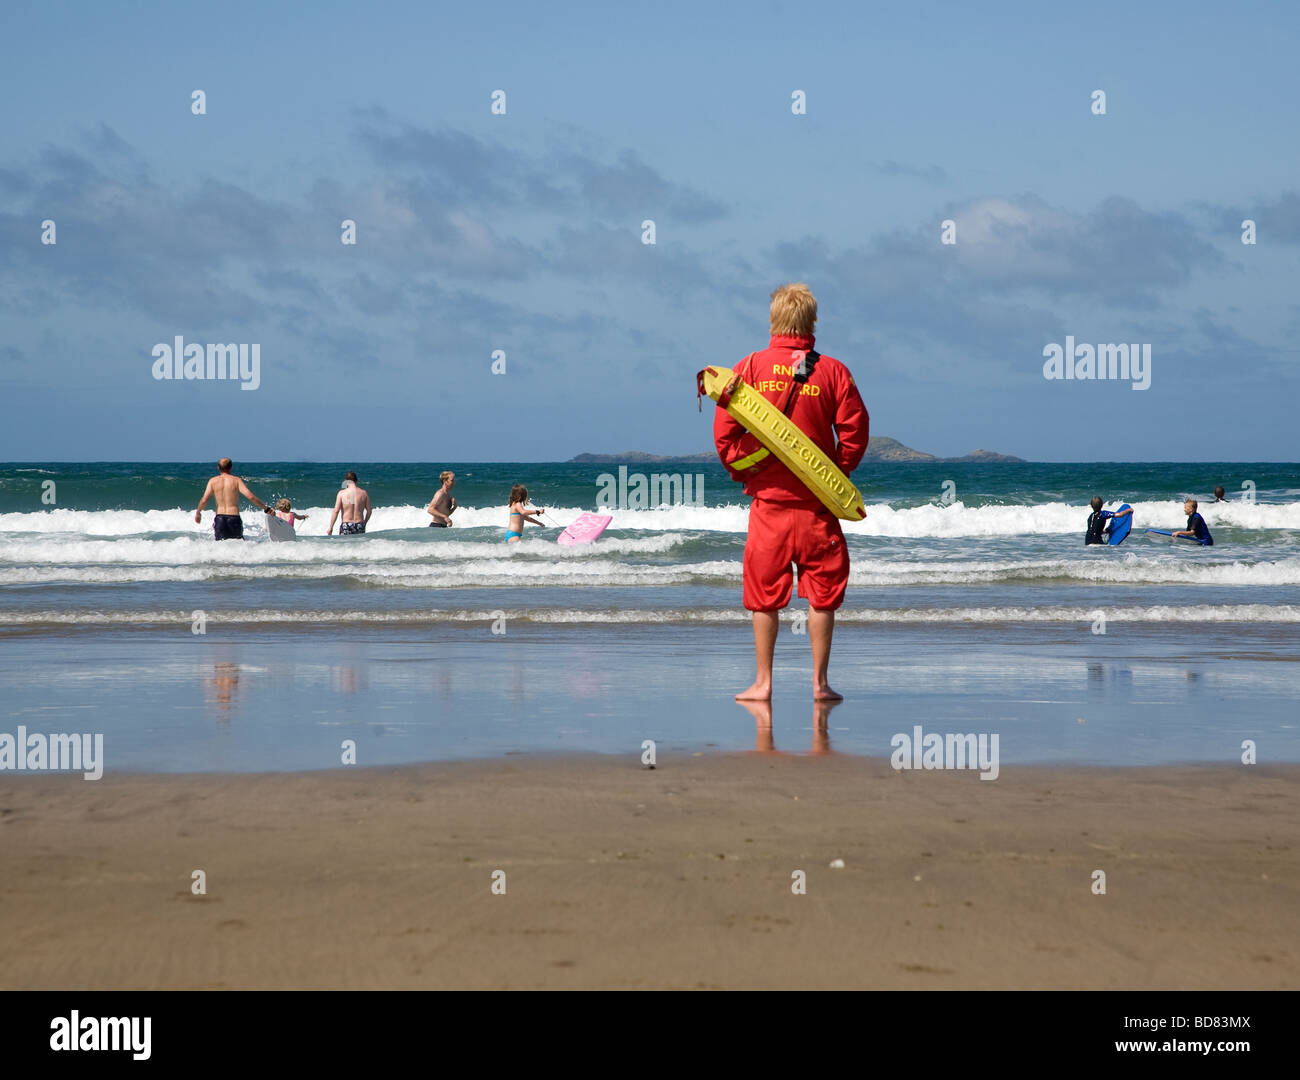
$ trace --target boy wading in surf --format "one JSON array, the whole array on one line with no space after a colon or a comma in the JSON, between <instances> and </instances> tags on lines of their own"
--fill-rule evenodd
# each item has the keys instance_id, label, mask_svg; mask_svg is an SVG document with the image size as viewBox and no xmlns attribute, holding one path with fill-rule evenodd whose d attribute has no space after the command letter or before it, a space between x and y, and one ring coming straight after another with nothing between
<instances>
[{"instance_id":1,"label":"boy wading in surf","mask_svg":"<svg viewBox=\"0 0 1300 1080\"><path fill-rule=\"evenodd\" d=\"M1092 512L1087 521L1087 528L1085 536L1085 545L1107 545L1109 541L1108 532L1111 527L1108 523L1133 513L1132 508L1118 512L1113 512L1102 509L1104 500L1099 496L1095 496L1089 501Z\"/></svg>"},{"instance_id":2,"label":"boy wading in surf","mask_svg":"<svg viewBox=\"0 0 1300 1080\"><path fill-rule=\"evenodd\" d=\"M442 472L439 477L441 485L439 491L435 493L425 511L432 519L429 523L429 527L451 527L453 523L451 516L457 508L457 501L451 493L454 487L456 478L454 472L448 470Z\"/></svg>"},{"instance_id":3,"label":"boy wading in surf","mask_svg":"<svg viewBox=\"0 0 1300 1080\"><path fill-rule=\"evenodd\" d=\"M828 666L836 610L843 602L849 571L849 559L839 519L773 454L763 454L758 440L720 406L713 417L716 450L733 479L745 482L744 492L752 497L743 563L743 604L752 614L757 674L754 684L736 696L737 700L768 700L771 696L772 665L781 609L789 604L795 567L798 571L798 595L810 601L808 631L813 657L813 697L824 702L842 699L828 684ZM847 475L858 466L868 445L869 415L847 366L813 350L818 303L806 285L799 283L780 286L771 296L769 347L740 361L730 392L740 378L779 408Z\"/></svg>"},{"instance_id":4,"label":"boy wading in surf","mask_svg":"<svg viewBox=\"0 0 1300 1080\"><path fill-rule=\"evenodd\" d=\"M1213 539L1203 518L1198 512L1198 504L1196 500L1189 499L1184 502L1184 513L1188 515L1186 530L1172 531L1172 537L1184 537L1197 540L1207 546L1213 545Z\"/></svg>"}]
</instances>

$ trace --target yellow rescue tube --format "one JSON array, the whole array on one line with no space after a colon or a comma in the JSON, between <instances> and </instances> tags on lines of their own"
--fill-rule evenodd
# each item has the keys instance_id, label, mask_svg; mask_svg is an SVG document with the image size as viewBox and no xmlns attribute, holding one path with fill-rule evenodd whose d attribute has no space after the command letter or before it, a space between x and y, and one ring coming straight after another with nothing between
<instances>
[{"instance_id":1,"label":"yellow rescue tube","mask_svg":"<svg viewBox=\"0 0 1300 1080\"><path fill-rule=\"evenodd\" d=\"M766 447L825 505L840 519L855 521L865 518L865 505L858 489L821 448L771 402L742 380L726 405L726 411ZM730 369L710 366L699 373L698 382L703 392L716 402L735 373Z\"/></svg>"}]
</instances>

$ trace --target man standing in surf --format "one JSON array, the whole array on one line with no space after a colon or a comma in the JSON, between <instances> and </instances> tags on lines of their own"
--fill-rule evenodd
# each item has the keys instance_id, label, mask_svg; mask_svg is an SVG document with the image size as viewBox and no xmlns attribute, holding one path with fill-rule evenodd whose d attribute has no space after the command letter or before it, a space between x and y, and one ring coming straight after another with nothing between
<instances>
[{"instance_id":1,"label":"man standing in surf","mask_svg":"<svg viewBox=\"0 0 1300 1080\"><path fill-rule=\"evenodd\" d=\"M339 536L364 534L372 513L372 509L366 490L359 487L356 471L348 471L345 476L343 487L338 494L330 518L327 535L332 535L335 522L341 512L342 518L339 528Z\"/></svg>"},{"instance_id":2,"label":"man standing in surf","mask_svg":"<svg viewBox=\"0 0 1300 1080\"><path fill-rule=\"evenodd\" d=\"M209 499L214 499L216 511L213 524L215 539L219 541L229 539L243 539L242 521L239 509L239 495L243 496L266 512L270 512L270 508L249 490L243 479L232 473L233 461L227 457L218 462L218 474L209 480L195 513L195 523L200 525L202 512Z\"/></svg>"},{"instance_id":3,"label":"man standing in surf","mask_svg":"<svg viewBox=\"0 0 1300 1080\"><path fill-rule=\"evenodd\" d=\"M744 492L752 497L743 562L743 604L752 614L757 674L754 684L736 696L738 701L771 699L772 667L780 610L789 604L795 567L798 571L798 595L810 601L808 629L813 661L813 697L819 701L835 701L843 698L828 685L828 669L835 615L843 600L849 575L849 559L839 519L774 455L766 453L739 422L720 406L714 414L715 448L732 478L745 483ZM806 284L781 285L771 296L769 346L737 364L729 392L741 378L779 408L848 476L859 464L868 446L869 415L847 366L813 350L818 303Z\"/></svg>"}]
</instances>

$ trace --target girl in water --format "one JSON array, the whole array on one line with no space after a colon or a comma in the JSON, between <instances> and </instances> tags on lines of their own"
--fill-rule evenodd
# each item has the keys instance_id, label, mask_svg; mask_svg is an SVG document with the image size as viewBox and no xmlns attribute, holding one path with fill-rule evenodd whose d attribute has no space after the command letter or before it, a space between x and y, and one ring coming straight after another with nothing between
<instances>
[{"instance_id":1,"label":"girl in water","mask_svg":"<svg viewBox=\"0 0 1300 1080\"><path fill-rule=\"evenodd\" d=\"M304 521L308 519L308 515L292 512L290 499L282 498L276 503L276 515L282 520L286 521L291 527L295 525L297 521Z\"/></svg>"},{"instance_id":2,"label":"girl in water","mask_svg":"<svg viewBox=\"0 0 1300 1080\"><path fill-rule=\"evenodd\" d=\"M510 494L508 527L503 538L508 542L518 542L522 537L522 530L526 521L544 527L544 523L536 518L533 514L545 514L544 508L538 508L531 512L527 511L528 493L526 486L517 484L513 486Z\"/></svg>"}]
</instances>

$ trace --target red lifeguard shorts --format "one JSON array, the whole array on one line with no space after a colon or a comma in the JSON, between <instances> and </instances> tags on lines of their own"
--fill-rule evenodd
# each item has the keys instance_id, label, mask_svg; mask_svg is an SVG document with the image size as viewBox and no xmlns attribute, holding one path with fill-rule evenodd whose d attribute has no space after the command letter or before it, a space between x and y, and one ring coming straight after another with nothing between
<instances>
[{"instance_id":1,"label":"red lifeguard shorts","mask_svg":"<svg viewBox=\"0 0 1300 1080\"><path fill-rule=\"evenodd\" d=\"M767 611L784 608L790 601L794 567L798 567L798 595L809 600L811 607L822 610L836 610L842 605L849 574L849 560L840 522L828 508L820 507L814 509L772 503L755 498L750 506L748 531L743 560L743 605L749 611Z\"/></svg>"}]
</instances>

